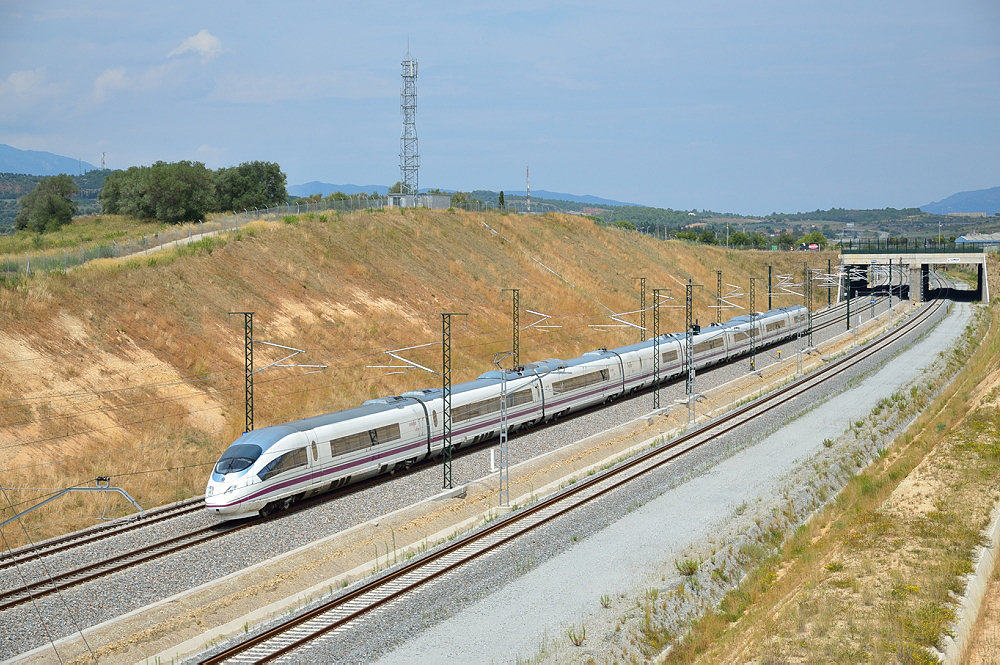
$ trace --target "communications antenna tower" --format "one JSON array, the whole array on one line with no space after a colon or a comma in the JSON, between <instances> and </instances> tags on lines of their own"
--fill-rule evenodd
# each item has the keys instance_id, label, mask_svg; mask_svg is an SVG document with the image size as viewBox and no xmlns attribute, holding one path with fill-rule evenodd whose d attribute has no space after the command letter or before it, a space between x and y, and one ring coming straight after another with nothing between
<instances>
[{"instance_id":1,"label":"communications antenna tower","mask_svg":"<svg viewBox=\"0 0 1000 665\"><path fill-rule=\"evenodd\" d=\"M531 212L531 208L530 203L531 203L530 196L530 171L529 166L526 166L526 212L529 213Z\"/></svg>"},{"instance_id":2,"label":"communications antenna tower","mask_svg":"<svg viewBox=\"0 0 1000 665\"><path fill-rule=\"evenodd\" d=\"M403 194L414 196L418 194L418 179L419 161L417 133L415 128L417 63L410 55L408 50L402 65L401 111L403 118L403 125L400 143L400 169Z\"/></svg>"}]
</instances>

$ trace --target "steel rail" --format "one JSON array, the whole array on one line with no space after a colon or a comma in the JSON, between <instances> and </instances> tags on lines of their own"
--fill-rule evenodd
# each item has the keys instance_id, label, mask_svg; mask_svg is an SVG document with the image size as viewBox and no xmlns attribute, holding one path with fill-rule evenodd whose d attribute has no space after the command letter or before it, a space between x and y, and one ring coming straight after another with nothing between
<instances>
[{"instance_id":1,"label":"steel rail","mask_svg":"<svg viewBox=\"0 0 1000 665\"><path fill-rule=\"evenodd\" d=\"M267 630L237 645L198 661L205 664L222 663L246 653L239 661L268 662L281 657L421 586L563 514L595 499L739 427L754 418L792 400L886 348L900 337L912 331L941 307L942 301L938 300L902 325L888 332L871 344L858 348L841 358L749 404L734 410L665 444L594 476L583 480L525 509L508 515L494 523L396 569L343 595ZM497 533L520 524L524 527L505 535ZM305 626L314 620L321 625L314 627ZM428 569L425 575L415 575L421 569ZM265 647L270 640L276 643L273 648ZM306 634L283 637L292 632ZM412 575L414 580L403 580Z\"/></svg>"},{"instance_id":2,"label":"steel rail","mask_svg":"<svg viewBox=\"0 0 1000 665\"><path fill-rule=\"evenodd\" d=\"M110 523L96 527L63 535L37 544L12 550L0 557L0 570L31 562L47 556L136 530L202 510L204 506L204 497L198 497L179 504L157 508L147 512L146 517L122 518Z\"/></svg>"}]
</instances>

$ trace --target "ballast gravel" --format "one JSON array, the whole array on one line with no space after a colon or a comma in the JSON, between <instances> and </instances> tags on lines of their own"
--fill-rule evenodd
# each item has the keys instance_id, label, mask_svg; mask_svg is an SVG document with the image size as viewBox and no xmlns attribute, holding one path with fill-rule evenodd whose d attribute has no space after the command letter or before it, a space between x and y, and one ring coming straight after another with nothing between
<instances>
[{"instance_id":1,"label":"ballast gravel","mask_svg":"<svg viewBox=\"0 0 1000 665\"><path fill-rule=\"evenodd\" d=\"M684 458L642 488L612 496L586 513L574 514L529 543L515 545L506 553L480 568L457 574L452 582L445 580L421 602L387 609L366 628L389 653L376 647L363 651L332 641L313 647L309 657L330 658L350 652L350 660L390 663L459 662L473 654L475 662L516 662L534 658L559 662L592 657L601 662L616 656L593 645L586 649L571 645L566 635L572 629L578 634L589 624L594 645L620 613L629 611L643 591L679 585L684 580L673 563L718 544L717 538L740 524L747 505L774 506L790 488L782 482L803 463L824 451L823 439L836 440L854 420L866 417L875 403L918 378L940 353L951 347L970 321L971 306L960 303L935 329L894 359L867 361L864 378L855 382L842 378L807 399L754 420L750 429L726 438L712 453L701 453L698 460ZM602 596L608 596L609 608L602 607Z\"/></svg>"},{"instance_id":2,"label":"ballast gravel","mask_svg":"<svg viewBox=\"0 0 1000 665\"><path fill-rule=\"evenodd\" d=\"M7 659L196 586L266 560L284 552L419 501L440 491L441 473L439 463L421 464L405 474L361 483L308 510L278 516L266 522L176 554L0 612L0 659ZM535 429L510 440L511 465L527 460L647 413L651 407L650 394L641 394L560 422ZM129 551L171 535L217 522L209 515L196 513L103 541L92 547L44 558L41 563L21 565L4 575L0 588L7 588L114 554ZM457 485L489 473L489 444L457 452L452 471ZM699 373L695 388L701 390L728 382L747 373L746 359ZM701 453L685 460L674 473L675 480L710 467L719 454ZM804 344L796 340L765 350L758 355L758 367L774 362L779 350L787 357ZM555 553L585 537L586 530L573 536L548 538L540 531L540 543L552 541ZM676 381L660 390L664 405L684 396L684 381ZM550 558L540 554L517 558L511 569L523 572ZM608 525L620 511L604 508L590 521L595 525ZM815 333L813 342L820 342L842 332L841 324ZM488 575L473 599L500 585L498 579ZM870 308L862 307L858 311L861 323L870 318ZM383 653L392 644L391 640L367 654ZM448 610L431 610L430 617L448 615ZM813 316L817 325L825 319L822 313ZM875 315L885 312L885 304L880 302ZM774 426L763 422L764 431ZM429 615L421 610L416 616Z\"/></svg>"}]
</instances>

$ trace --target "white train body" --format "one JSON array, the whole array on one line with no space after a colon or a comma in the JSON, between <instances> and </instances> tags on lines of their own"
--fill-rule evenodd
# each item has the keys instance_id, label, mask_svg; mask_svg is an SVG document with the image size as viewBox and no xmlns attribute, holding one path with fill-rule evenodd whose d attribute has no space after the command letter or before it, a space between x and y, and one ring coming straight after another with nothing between
<instances>
[{"instance_id":1,"label":"white train body","mask_svg":"<svg viewBox=\"0 0 1000 665\"><path fill-rule=\"evenodd\" d=\"M243 518L285 506L298 499L383 473L406 467L441 452L443 445L442 389L431 389L367 401L363 406L248 432L231 444L222 455L206 485L206 510L225 519ZM541 422L654 385L654 339L631 345L588 352L578 358L566 361L553 359L532 363L506 373L508 431ZM697 370L748 354L754 333L758 349L806 332L808 314L803 306L778 308L755 316L753 333L748 315L705 327L693 337L694 366ZM453 386L451 403L452 447L457 448L493 438L500 433L501 372L491 370L475 380ZM685 374L684 333L660 335L658 347L661 355L658 375L661 383Z\"/></svg>"}]
</instances>

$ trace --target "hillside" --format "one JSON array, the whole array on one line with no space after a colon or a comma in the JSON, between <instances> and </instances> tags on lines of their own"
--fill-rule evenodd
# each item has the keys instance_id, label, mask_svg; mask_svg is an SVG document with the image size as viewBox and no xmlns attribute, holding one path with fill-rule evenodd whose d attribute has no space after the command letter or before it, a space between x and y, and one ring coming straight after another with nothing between
<instances>
[{"instance_id":1,"label":"hillside","mask_svg":"<svg viewBox=\"0 0 1000 665\"><path fill-rule=\"evenodd\" d=\"M6 144L0 144L0 172L46 176L58 175L64 173L72 175L98 169L94 165L77 159L48 152L18 149Z\"/></svg>"},{"instance_id":2,"label":"hillside","mask_svg":"<svg viewBox=\"0 0 1000 665\"><path fill-rule=\"evenodd\" d=\"M921 207L922 211L937 214L984 212L988 215L1000 214L1000 186L994 188L956 193L940 201L927 204Z\"/></svg>"},{"instance_id":3,"label":"hillside","mask_svg":"<svg viewBox=\"0 0 1000 665\"><path fill-rule=\"evenodd\" d=\"M272 368L255 375L255 420L257 427L355 405L371 397L438 385L441 377L418 370L396 374L368 366L391 364L384 351L430 343L404 355L430 368L440 367L441 311L469 313L453 326L453 380L468 380L491 368L493 354L509 347L510 296L501 289L520 288L522 328L532 321L525 309L548 313L559 329L521 331L521 360L575 356L587 350L638 340L635 329L593 328L589 324L612 323L607 314L637 309L637 276L646 276L648 289L667 286L682 303L686 278L706 286L695 293L696 319L714 321L715 269L723 269L726 282L747 285L749 275L765 275L768 262L779 272L801 272L804 259L825 266L827 255L744 252L658 241L636 233L601 227L585 217L554 215L524 217L421 210L286 217L284 223L258 223L218 238L208 238L184 248L140 258L99 261L73 271L40 276L0 292L0 390L7 401L0 422L0 467L5 487L62 487L108 475L147 507L201 492L211 464L244 427L243 319L228 312L255 311L254 339L306 350L290 362L330 365L325 372ZM52 509L74 508L71 516L32 513L29 523L48 532L88 524L100 510L89 499ZM664 330L683 329L683 307L661 309ZM7 490L19 509L34 504L46 492ZM254 348L257 369L285 354L261 345Z\"/></svg>"}]
</instances>

